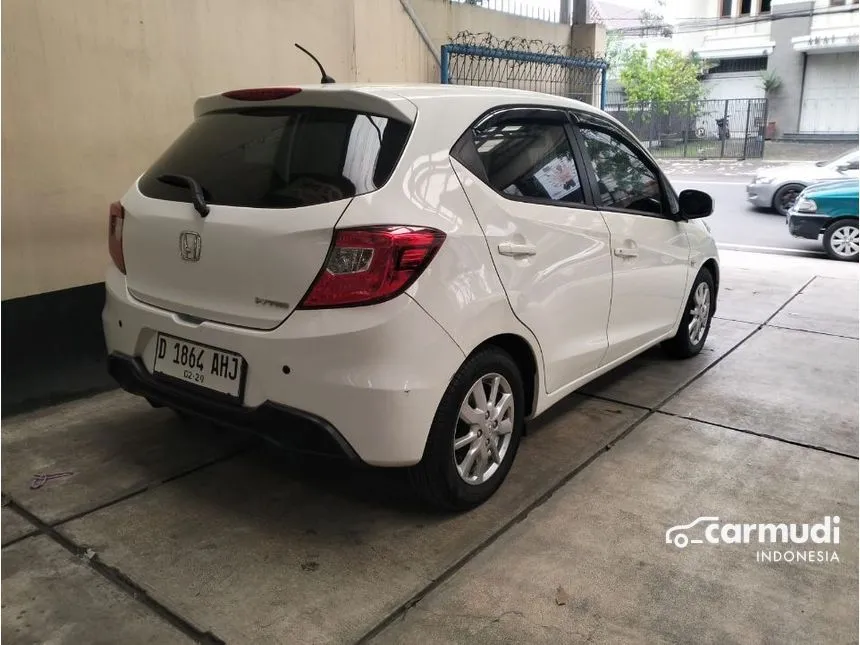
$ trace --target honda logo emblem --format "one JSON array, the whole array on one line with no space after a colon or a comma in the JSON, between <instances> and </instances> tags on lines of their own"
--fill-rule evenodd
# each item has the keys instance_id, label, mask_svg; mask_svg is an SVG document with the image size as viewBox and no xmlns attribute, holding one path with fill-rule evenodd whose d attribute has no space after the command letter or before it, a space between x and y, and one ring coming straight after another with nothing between
<instances>
[{"instance_id":1,"label":"honda logo emblem","mask_svg":"<svg viewBox=\"0 0 860 645\"><path fill-rule=\"evenodd\" d=\"M180 256L184 261L195 262L200 259L202 242L200 235L192 231L183 231L179 237Z\"/></svg>"}]
</instances>

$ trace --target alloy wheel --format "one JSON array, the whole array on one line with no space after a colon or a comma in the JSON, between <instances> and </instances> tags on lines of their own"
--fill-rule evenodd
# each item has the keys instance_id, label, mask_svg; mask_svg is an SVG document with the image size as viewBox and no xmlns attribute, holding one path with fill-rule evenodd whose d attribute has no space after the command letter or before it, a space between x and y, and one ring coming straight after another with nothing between
<instances>
[{"instance_id":1,"label":"alloy wheel","mask_svg":"<svg viewBox=\"0 0 860 645\"><path fill-rule=\"evenodd\" d=\"M694 293L692 306L689 312L690 316L690 321L688 325L688 332L690 341L693 346L698 345L701 341L707 327L711 305L710 292L708 285L704 282L700 282Z\"/></svg>"},{"instance_id":2,"label":"alloy wheel","mask_svg":"<svg viewBox=\"0 0 860 645\"><path fill-rule=\"evenodd\" d=\"M493 373L484 376L474 383L461 404L454 434L453 448L455 465L462 480L471 485L479 485L491 479L503 461L508 451L514 426L514 395L507 379L499 374Z\"/></svg>"},{"instance_id":3,"label":"alloy wheel","mask_svg":"<svg viewBox=\"0 0 860 645\"><path fill-rule=\"evenodd\" d=\"M840 227L834 231L830 239L830 244L834 252L841 257L851 257L857 255L860 250L860 231L856 225L847 224Z\"/></svg>"}]
</instances>

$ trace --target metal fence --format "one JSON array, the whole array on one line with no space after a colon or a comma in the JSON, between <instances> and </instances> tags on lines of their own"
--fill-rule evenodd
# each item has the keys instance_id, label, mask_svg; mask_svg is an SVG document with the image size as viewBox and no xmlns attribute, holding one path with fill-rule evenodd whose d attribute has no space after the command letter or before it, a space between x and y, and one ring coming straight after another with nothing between
<instances>
[{"instance_id":1,"label":"metal fence","mask_svg":"<svg viewBox=\"0 0 860 645\"><path fill-rule=\"evenodd\" d=\"M441 83L503 87L536 91L577 99L593 105L603 106L605 102L606 72L608 65L603 59L595 57L591 51L572 51L568 48L538 40L528 40L523 38L499 39L487 33L461 32L448 44L442 46Z\"/></svg>"},{"instance_id":2,"label":"metal fence","mask_svg":"<svg viewBox=\"0 0 860 645\"><path fill-rule=\"evenodd\" d=\"M605 104L604 109L623 123L644 143L656 157L669 158L731 158L742 159L763 157L766 135L768 99L720 99L685 102L661 103L657 102Z\"/></svg>"}]
</instances>

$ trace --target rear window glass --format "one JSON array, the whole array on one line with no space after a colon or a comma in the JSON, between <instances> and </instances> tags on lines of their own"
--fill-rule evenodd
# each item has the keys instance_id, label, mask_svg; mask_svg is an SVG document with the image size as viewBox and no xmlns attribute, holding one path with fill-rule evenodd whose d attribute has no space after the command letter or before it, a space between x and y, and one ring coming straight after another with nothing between
<instances>
[{"instance_id":1,"label":"rear window glass","mask_svg":"<svg viewBox=\"0 0 860 645\"><path fill-rule=\"evenodd\" d=\"M374 191L388 180L404 148L410 129L409 124L384 117L341 109L317 108L256 108L236 111L214 112L197 118L141 178L139 188L144 195L163 200L191 202L191 192L188 188L159 180L165 174L189 176L201 184L207 203L234 206L269 208L293 208L340 200Z\"/></svg>"}]
</instances>

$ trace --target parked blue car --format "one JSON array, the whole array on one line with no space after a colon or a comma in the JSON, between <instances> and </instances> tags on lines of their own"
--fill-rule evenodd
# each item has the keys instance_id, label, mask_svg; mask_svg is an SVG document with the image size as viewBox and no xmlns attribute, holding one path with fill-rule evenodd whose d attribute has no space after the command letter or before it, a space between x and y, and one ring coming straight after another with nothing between
<instances>
[{"instance_id":1,"label":"parked blue car","mask_svg":"<svg viewBox=\"0 0 860 645\"><path fill-rule=\"evenodd\" d=\"M787 215L786 221L791 236L817 240L821 235L824 249L831 258L844 261L857 261L860 250L860 228L858 228L858 197L860 197L860 182L856 179L850 179L817 183L809 186L800 193Z\"/></svg>"}]
</instances>

